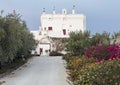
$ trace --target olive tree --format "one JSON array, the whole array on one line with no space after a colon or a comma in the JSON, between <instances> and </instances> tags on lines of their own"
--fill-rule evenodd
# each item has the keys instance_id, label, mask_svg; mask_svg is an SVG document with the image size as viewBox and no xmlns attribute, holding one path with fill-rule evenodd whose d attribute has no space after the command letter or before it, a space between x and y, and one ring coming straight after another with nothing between
<instances>
[{"instance_id":1,"label":"olive tree","mask_svg":"<svg viewBox=\"0 0 120 85\"><path fill-rule=\"evenodd\" d=\"M13 13L8 14L5 16L0 15L0 62L11 62L15 59L22 56L23 55L25 55L26 56L31 50L34 46L35 40L33 38L32 33L31 35L26 25L25 21L21 20L21 18L20 14L17 14L14 10Z\"/></svg>"},{"instance_id":2,"label":"olive tree","mask_svg":"<svg viewBox=\"0 0 120 85\"><path fill-rule=\"evenodd\" d=\"M90 47L90 32L89 31L85 31L85 32L80 31L78 32L72 32L69 34L70 38L69 38L67 46L67 50L71 52L72 54L77 55L82 55L84 53L84 49L88 47L89 45Z\"/></svg>"}]
</instances>

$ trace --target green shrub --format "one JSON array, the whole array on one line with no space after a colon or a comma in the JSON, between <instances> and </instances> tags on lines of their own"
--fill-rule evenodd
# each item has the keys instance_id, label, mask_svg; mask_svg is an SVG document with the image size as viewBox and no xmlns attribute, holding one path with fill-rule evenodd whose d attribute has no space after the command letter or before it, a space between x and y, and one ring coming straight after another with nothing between
<instances>
[{"instance_id":1,"label":"green shrub","mask_svg":"<svg viewBox=\"0 0 120 85\"><path fill-rule=\"evenodd\" d=\"M81 70L85 68L85 66L91 63L95 62L95 59L92 58L88 58L84 56L75 56L71 58L67 64L67 69L71 70L70 71L70 73L69 73L71 77L71 80L74 81L77 79L78 81L79 79L79 70Z\"/></svg>"},{"instance_id":2,"label":"green shrub","mask_svg":"<svg viewBox=\"0 0 120 85\"><path fill-rule=\"evenodd\" d=\"M53 51L51 52L50 52L49 56L62 56L63 54L56 52L58 51Z\"/></svg>"},{"instance_id":3,"label":"green shrub","mask_svg":"<svg viewBox=\"0 0 120 85\"><path fill-rule=\"evenodd\" d=\"M83 31L85 32L79 31L75 32L71 32L69 33L70 39L69 37L68 42L66 46L67 50L69 51L74 55L80 55L84 54L84 49L89 47L90 45L91 47L90 37L89 39L90 35L90 32L88 31Z\"/></svg>"},{"instance_id":4,"label":"green shrub","mask_svg":"<svg viewBox=\"0 0 120 85\"><path fill-rule=\"evenodd\" d=\"M70 59L71 60L73 56L72 57L72 53L68 53L64 55L63 54L63 59L67 61L68 63Z\"/></svg>"},{"instance_id":5,"label":"green shrub","mask_svg":"<svg viewBox=\"0 0 120 85\"><path fill-rule=\"evenodd\" d=\"M95 63L97 62L85 64L85 66L83 68L79 69L77 69L77 73L80 73L78 74L79 78L74 81L74 85L120 85L120 80L119 82L120 76L120 72L119 74L120 70L120 60L115 60L111 61L104 61L100 63Z\"/></svg>"},{"instance_id":6,"label":"green shrub","mask_svg":"<svg viewBox=\"0 0 120 85\"><path fill-rule=\"evenodd\" d=\"M97 62L96 61L94 58L88 58L84 56L72 56L69 54L65 54L67 55L63 55L65 56L62 58L67 60L67 69L69 69L69 73L68 73L70 77L69 79L73 82L73 85L120 85L120 59L116 59L107 61L103 61L99 63Z\"/></svg>"},{"instance_id":7,"label":"green shrub","mask_svg":"<svg viewBox=\"0 0 120 85\"><path fill-rule=\"evenodd\" d=\"M27 60L24 61L22 58L17 58L19 59L15 59L13 60L15 61L10 64L6 63L5 66L4 64L0 70L0 74L13 71L14 70L21 66L27 62Z\"/></svg>"}]
</instances>

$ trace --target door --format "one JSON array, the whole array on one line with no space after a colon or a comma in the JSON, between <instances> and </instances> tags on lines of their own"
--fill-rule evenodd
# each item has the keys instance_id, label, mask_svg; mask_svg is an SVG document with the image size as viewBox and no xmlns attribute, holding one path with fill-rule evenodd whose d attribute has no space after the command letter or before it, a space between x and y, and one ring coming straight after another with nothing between
<instances>
[{"instance_id":1,"label":"door","mask_svg":"<svg viewBox=\"0 0 120 85\"><path fill-rule=\"evenodd\" d=\"M40 48L40 56L43 52L43 48Z\"/></svg>"},{"instance_id":2,"label":"door","mask_svg":"<svg viewBox=\"0 0 120 85\"><path fill-rule=\"evenodd\" d=\"M66 29L63 29L63 35L66 35Z\"/></svg>"}]
</instances>

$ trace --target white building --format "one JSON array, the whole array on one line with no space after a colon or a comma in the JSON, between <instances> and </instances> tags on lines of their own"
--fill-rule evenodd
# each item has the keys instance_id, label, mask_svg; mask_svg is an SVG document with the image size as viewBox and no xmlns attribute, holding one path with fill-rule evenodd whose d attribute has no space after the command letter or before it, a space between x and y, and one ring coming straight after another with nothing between
<instances>
[{"instance_id":1,"label":"white building","mask_svg":"<svg viewBox=\"0 0 120 85\"><path fill-rule=\"evenodd\" d=\"M36 49L37 54L41 54L41 48L42 50L42 55L49 55L49 52L47 51L52 51L56 49L55 47L56 47L54 42L50 39L53 38L69 38L69 33L73 31L75 32L76 31L80 31L80 29L83 33L86 29L86 16L83 14L77 14L76 15L75 10L73 7L72 12L71 14L67 14L67 10L66 9L62 9L62 13L61 14L57 14L54 9L52 14L49 14L45 13L45 9L41 15L40 19L41 21L41 28L37 31L31 31L31 34L32 32L34 36L37 41L39 41L37 46Z\"/></svg>"},{"instance_id":2,"label":"white building","mask_svg":"<svg viewBox=\"0 0 120 85\"><path fill-rule=\"evenodd\" d=\"M48 14L44 12L41 14L41 20L42 30L46 30L47 34L49 37L62 38L68 38L69 36L69 32L74 31L80 31L80 30L84 32L86 29L86 16L82 14L75 14L75 9L72 10L72 14L67 14L67 10L65 9L63 9L61 14L56 14L54 9L52 14Z\"/></svg>"},{"instance_id":3,"label":"white building","mask_svg":"<svg viewBox=\"0 0 120 85\"><path fill-rule=\"evenodd\" d=\"M35 39L37 43L36 47L34 51L32 51L32 54L41 55L41 56L48 55L49 55L50 51L54 51L57 50L53 47L55 46L53 41L47 36L45 31L39 30L35 31L31 31L31 32L34 36L34 40Z\"/></svg>"}]
</instances>

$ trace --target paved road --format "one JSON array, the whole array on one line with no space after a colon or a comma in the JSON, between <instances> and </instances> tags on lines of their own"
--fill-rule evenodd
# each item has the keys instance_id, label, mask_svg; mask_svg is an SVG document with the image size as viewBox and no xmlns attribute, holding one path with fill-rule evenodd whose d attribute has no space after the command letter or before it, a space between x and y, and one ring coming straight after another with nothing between
<instances>
[{"instance_id":1,"label":"paved road","mask_svg":"<svg viewBox=\"0 0 120 85\"><path fill-rule=\"evenodd\" d=\"M9 75L8 75L5 77L1 79L0 80L0 81L4 81L6 82L1 85L68 85L67 80L66 82L67 78L66 78L67 76L64 65L64 60L63 62L62 57L34 57L28 61L28 63L16 70Z\"/></svg>"}]
</instances>

